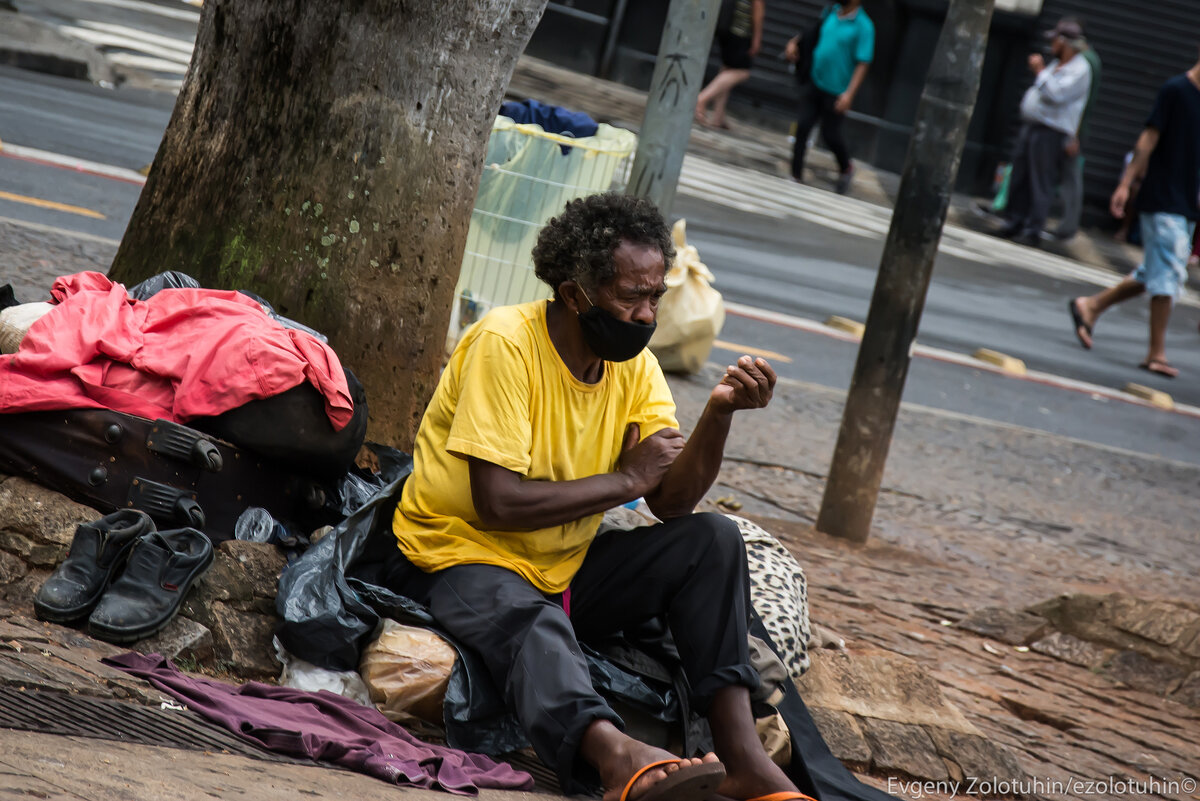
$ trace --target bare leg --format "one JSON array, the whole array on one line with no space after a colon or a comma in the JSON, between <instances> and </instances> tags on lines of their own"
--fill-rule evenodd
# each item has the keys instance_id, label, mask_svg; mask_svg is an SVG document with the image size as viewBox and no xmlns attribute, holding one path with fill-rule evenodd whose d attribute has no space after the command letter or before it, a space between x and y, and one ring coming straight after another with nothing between
<instances>
[{"instance_id":1,"label":"bare leg","mask_svg":"<svg viewBox=\"0 0 1200 801\"><path fill-rule=\"evenodd\" d=\"M748 689L740 686L729 686L718 691L714 696L708 717L713 736L716 753L726 768L727 777L718 790L720 794L734 799L751 798L775 792L793 791L797 789L780 768L769 757L763 747L755 729Z\"/></svg>"},{"instance_id":2,"label":"bare leg","mask_svg":"<svg viewBox=\"0 0 1200 801\"><path fill-rule=\"evenodd\" d=\"M630 737L619 730L609 720L595 720L585 732L580 743L579 755L597 770L606 791L604 797L605 801L618 798L624 785L637 770L652 762L678 758L669 752L650 746ZM655 783L686 766L717 761L717 757L711 753L702 758L685 759L675 764L666 765L648 772L636 782L629 795L631 801L635 801Z\"/></svg>"},{"instance_id":3,"label":"bare leg","mask_svg":"<svg viewBox=\"0 0 1200 801\"><path fill-rule=\"evenodd\" d=\"M1145 285L1130 278L1125 278L1119 283L1091 296L1079 297L1075 299L1075 305L1086 326L1093 327L1101 314L1113 305L1141 295L1145 290Z\"/></svg>"},{"instance_id":4,"label":"bare leg","mask_svg":"<svg viewBox=\"0 0 1200 801\"><path fill-rule=\"evenodd\" d=\"M719 126L725 126L725 108L730 92L735 86L749 78L751 71L744 69L735 69L723 68L716 77L699 94L695 114L697 121L707 124L708 107L711 103L714 112L711 124Z\"/></svg>"},{"instance_id":5,"label":"bare leg","mask_svg":"<svg viewBox=\"0 0 1200 801\"><path fill-rule=\"evenodd\" d=\"M1174 300L1170 295L1152 296L1150 302L1150 336L1147 362L1159 362L1165 365L1167 361L1165 351L1165 335Z\"/></svg>"}]
</instances>

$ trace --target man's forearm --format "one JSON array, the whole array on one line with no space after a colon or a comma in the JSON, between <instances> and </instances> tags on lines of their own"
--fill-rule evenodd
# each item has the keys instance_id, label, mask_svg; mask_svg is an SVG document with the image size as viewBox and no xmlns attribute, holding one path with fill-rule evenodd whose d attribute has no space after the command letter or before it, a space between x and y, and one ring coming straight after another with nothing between
<instances>
[{"instance_id":1,"label":"man's forearm","mask_svg":"<svg viewBox=\"0 0 1200 801\"><path fill-rule=\"evenodd\" d=\"M1135 146L1134 155L1124 172L1121 181L1121 185L1127 188L1131 188L1133 184L1145 174L1150 156L1158 143L1158 132L1150 127L1142 132Z\"/></svg>"},{"instance_id":2,"label":"man's forearm","mask_svg":"<svg viewBox=\"0 0 1200 801\"><path fill-rule=\"evenodd\" d=\"M533 530L573 522L589 515L603 512L636 499L640 494L628 476L619 472L601 474L578 479L561 481L525 480L510 471L472 459L470 467L473 500L481 523L491 530Z\"/></svg>"},{"instance_id":3,"label":"man's forearm","mask_svg":"<svg viewBox=\"0 0 1200 801\"><path fill-rule=\"evenodd\" d=\"M732 419L732 413L716 412L709 401L684 448L667 472L657 489L646 495L646 502L657 517L664 519L690 514L711 487L719 472Z\"/></svg>"},{"instance_id":4,"label":"man's forearm","mask_svg":"<svg viewBox=\"0 0 1200 801\"><path fill-rule=\"evenodd\" d=\"M857 92L864 80L869 68L869 62L859 62L855 68L845 94L852 98L855 97Z\"/></svg>"}]
</instances>

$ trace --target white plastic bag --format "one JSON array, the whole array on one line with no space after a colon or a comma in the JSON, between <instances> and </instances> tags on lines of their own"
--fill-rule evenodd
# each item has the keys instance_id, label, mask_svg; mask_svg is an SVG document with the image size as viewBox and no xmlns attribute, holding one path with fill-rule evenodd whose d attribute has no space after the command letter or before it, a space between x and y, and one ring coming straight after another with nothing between
<instances>
[{"instance_id":1,"label":"white plastic bag","mask_svg":"<svg viewBox=\"0 0 1200 801\"><path fill-rule=\"evenodd\" d=\"M685 220L681 219L673 226L672 236L676 249L676 259L666 278L667 291L660 302L657 317L657 328L649 345L664 370L693 373L698 371L707 360L715 340L723 325L725 313L721 294L711 286L714 276L699 258L697 248L686 244Z\"/></svg>"},{"instance_id":2,"label":"white plastic bag","mask_svg":"<svg viewBox=\"0 0 1200 801\"><path fill-rule=\"evenodd\" d=\"M292 655L285 649L276 636L273 641L277 659L283 666L279 680L280 685L300 690L314 692L321 690L327 690L366 706L371 704L368 690L360 675L354 671L335 671L319 667Z\"/></svg>"},{"instance_id":3,"label":"white plastic bag","mask_svg":"<svg viewBox=\"0 0 1200 801\"><path fill-rule=\"evenodd\" d=\"M53 304L46 302L34 302L8 307L0 311L0 353L7 354L16 353L25 334L33 323L54 308Z\"/></svg>"}]
</instances>

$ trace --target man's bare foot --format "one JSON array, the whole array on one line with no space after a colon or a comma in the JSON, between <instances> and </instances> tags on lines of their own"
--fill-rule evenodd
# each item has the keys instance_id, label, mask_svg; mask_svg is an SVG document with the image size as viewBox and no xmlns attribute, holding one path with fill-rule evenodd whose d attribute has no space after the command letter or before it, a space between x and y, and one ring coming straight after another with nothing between
<instances>
[{"instance_id":1,"label":"man's bare foot","mask_svg":"<svg viewBox=\"0 0 1200 801\"><path fill-rule=\"evenodd\" d=\"M704 126L708 126L707 111L698 107L697 107L694 113L694 121Z\"/></svg>"},{"instance_id":2,"label":"man's bare foot","mask_svg":"<svg viewBox=\"0 0 1200 801\"><path fill-rule=\"evenodd\" d=\"M1075 328L1076 335L1082 346L1086 349L1090 349L1093 344L1092 333L1095 320L1095 315L1088 306L1087 299L1082 297L1078 297L1069 301L1069 309Z\"/></svg>"},{"instance_id":3,"label":"man's bare foot","mask_svg":"<svg viewBox=\"0 0 1200 801\"><path fill-rule=\"evenodd\" d=\"M627 801L651 800L661 798L673 801L700 801L715 792L725 776L723 767L715 755L710 753L701 758L681 759L666 751L652 747L624 736L596 766L605 790L604 801L621 801L623 792ZM657 762L668 762L644 772L629 786L630 780L646 766Z\"/></svg>"}]
</instances>

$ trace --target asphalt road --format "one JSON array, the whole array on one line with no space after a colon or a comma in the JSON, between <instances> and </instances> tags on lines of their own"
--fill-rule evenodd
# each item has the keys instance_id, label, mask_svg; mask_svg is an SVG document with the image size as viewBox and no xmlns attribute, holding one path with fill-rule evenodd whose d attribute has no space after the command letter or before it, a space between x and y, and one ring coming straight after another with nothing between
<instances>
[{"instance_id":1,"label":"asphalt road","mask_svg":"<svg viewBox=\"0 0 1200 801\"><path fill-rule=\"evenodd\" d=\"M1095 291L1098 284L1045 272L1030 264L1000 262L984 241L939 257L919 337L921 343L968 354L982 345L1021 358L1033 369L1117 389L1131 380L1169 390L1178 402L1200 405L1197 321L1200 314L1194 306L1181 306L1173 319L1169 346L1184 376L1172 383L1135 369L1145 347L1146 304L1134 301L1109 313L1097 330L1097 348L1087 353L1076 344L1066 311L1066 298ZM787 192L802 191L801 205L826 196L796 187L781 188L769 216L729 206L743 189L771 197L770 179L746 171L718 203L681 191L673 213L687 218L689 238L718 277L718 288L734 303L819 321L833 314L864 320L883 244L886 214L877 209L861 209L858 222L840 205L841 220L789 212ZM905 393L905 401L1182 461L1200 462L1200 419L919 357L914 362ZM0 67L0 141L131 170L150 164L174 102L170 93L135 90L107 90L72 81ZM118 240L140 192L137 184L0 153L0 201L0 215ZM782 375L837 388L848 386L857 348L854 344L731 313L721 340L781 354L777 363ZM30 204L28 198L62 204L78 210ZM57 273L47 264L46 283ZM6 280L0 261L0 284Z\"/></svg>"}]
</instances>

